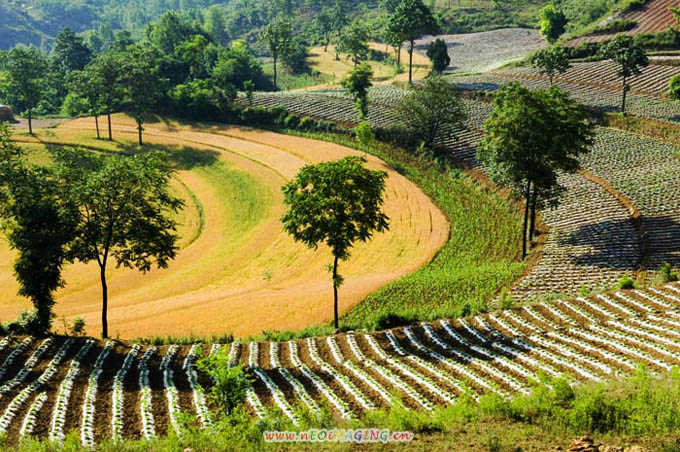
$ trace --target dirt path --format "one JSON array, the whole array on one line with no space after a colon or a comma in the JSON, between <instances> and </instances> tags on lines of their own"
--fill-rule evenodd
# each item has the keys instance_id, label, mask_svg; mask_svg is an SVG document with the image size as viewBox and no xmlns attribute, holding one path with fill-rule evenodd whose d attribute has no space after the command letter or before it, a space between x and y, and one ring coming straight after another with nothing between
<instances>
[{"instance_id":1,"label":"dirt path","mask_svg":"<svg viewBox=\"0 0 680 452\"><path fill-rule=\"evenodd\" d=\"M332 314L332 290L326 266L331 260L330 251L324 247L312 252L283 233L279 219L284 211L280 187L304 165L361 153L337 145L240 127L218 127L198 130L184 125L159 123L146 126L146 142L174 146L181 145L216 154L218 161L209 167L180 171L179 179L198 199L204 211L204 226L199 237L183 248L167 270L153 270L146 274L111 267L108 274L110 302L109 327L113 334L125 338L158 334L216 333L231 332L242 336L268 329L293 329L328 321ZM385 211L390 218L390 232L376 235L369 244L356 244L351 259L341 264L340 271L346 280L340 291L340 310L345 312L371 292L429 262L448 239L449 227L445 216L416 186L374 157L368 156L369 166L388 171ZM84 316L89 334L97 335L100 329L100 285L96 265L75 264L69 267L65 275L67 286L58 295L57 316ZM0 250L0 290L6 295L0 303L0 317L11 318L29 303L14 296L16 285L11 274L11 254L2 243ZM45 136L45 140L81 142L83 134L92 134L90 119L85 118L63 124ZM114 138L132 143L136 139L134 123L126 117L115 117ZM250 191L241 191L238 185L221 186L235 172L252 186ZM250 213L261 205L265 211L261 216ZM247 194L257 200L238 199Z\"/></svg>"}]
</instances>

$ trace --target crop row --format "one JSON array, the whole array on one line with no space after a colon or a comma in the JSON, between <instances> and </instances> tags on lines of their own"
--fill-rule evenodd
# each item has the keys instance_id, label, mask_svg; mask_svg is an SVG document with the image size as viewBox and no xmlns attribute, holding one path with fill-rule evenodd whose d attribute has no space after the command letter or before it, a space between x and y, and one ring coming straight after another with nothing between
<instances>
[{"instance_id":1,"label":"crop row","mask_svg":"<svg viewBox=\"0 0 680 452\"><path fill-rule=\"evenodd\" d=\"M640 362L659 372L680 364L680 287L672 284L656 289L623 291L538 304L466 318L405 327L371 334L358 332L298 341L235 344L210 349L228 354L230 366L240 363L251 370L254 379L247 392L247 402L253 414L260 417L278 411L295 424L299 422L299 406L305 406L316 416L326 404L338 418L355 418L377 408L390 408L397 394L409 409L430 410L439 405L450 405L462 396L477 399L487 392L503 396L528 392L540 373L573 381L600 381L632 372ZM56 339L45 349L44 342L31 351L22 343L12 341L0 351L6 357L19 350L3 381L10 381L25 369L32 369L24 380L1 397L0 428L13 439L34 434L60 441L71 427L80 431L82 444L91 447L104 436L131 437L151 437L175 429L179 431L179 412L196 413L198 425L210 427L209 403L205 394L210 381L192 365L203 346L163 348L122 347L110 342L99 344L92 340ZM39 349L41 354L37 363L31 360Z\"/></svg>"},{"instance_id":2,"label":"crop row","mask_svg":"<svg viewBox=\"0 0 680 452\"><path fill-rule=\"evenodd\" d=\"M618 91L622 90L622 79L618 75L618 67L613 61L590 62L573 64L571 68L564 73L557 76L555 80L559 82L564 82L577 85L581 85ZM668 92L668 83L671 77L680 73L680 67L652 64L642 69L642 73L629 79L632 92L657 96L662 96ZM547 76L540 75L537 70L531 67L522 67L497 71L494 74L505 77L534 80L548 80Z\"/></svg>"},{"instance_id":3,"label":"crop row","mask_svg":"<svg viewBox=\"0 0 680 452\"><path fill-rule=\"evenodd\" d=\"M680 119L678 113L680 102L664 98L632 92L627 95L626 111L636 116L677 124ZM613 89L572 83L564 81L558 81L556 85L567 91L576 99L586 105L603 111L614 112L619 112L621 105L621 92ZM514 80L531 89L543 89L549 87L549 81L535 78L530 79L504 72L503 76L490 74L458 77L451 79L463 89L475 91L497 91L503 84Z\"/></svg>"},{"instance_id":4,"label":"crop row","mask_svg":"<svg viewBox=\"0 0 680 452\"><path fill-rule=\"evenodd\" d=\"M660 372L680 363L680 334L671 328L680 325L680 289L674 285L655 290L625 292L540 304L514 311L501 311L466 319L405 327L372 334L353 333L286 343L250 343L239 360L256 370L257 380L253 386L254 395L263 401L258 414L262 415L276 408L295 420L290 408L302 400L314 400L313 406L327 403L339 417L356 417L376 407L389 407L392 402L391 394L400 394L409 408L429 410L435 406L455 403L456 398L464 395L476 398L485 393L494 392L503 396L518 392L528 393L539 372L566 378L573 382L590 380L599 381L632 372L637 363L644 363L650 368ZM262 350L268 350L268 359L261 355Z\"/></svg>"}]
</instances>

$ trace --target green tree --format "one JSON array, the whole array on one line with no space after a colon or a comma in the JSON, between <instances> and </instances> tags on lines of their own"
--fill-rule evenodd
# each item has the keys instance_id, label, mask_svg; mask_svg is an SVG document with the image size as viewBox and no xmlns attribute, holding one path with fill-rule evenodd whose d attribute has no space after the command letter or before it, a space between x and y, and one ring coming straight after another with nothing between
<instances>
[{"instance_id":1,"label":"green tree","mask_svg":"<svg viewBox=\"0 0 680 452\"><path fill-rule=\"evenodd\" d=\"M588 115L584 107L570 98L569 94L554 86L546 90L531 91L515 81L502 87L495 96L493 112L483 125L487 133L478 146L478 158L486 167L491 178L500 185L510 187L516 194L524 196L526 201L522 241L523 259L527 254L527 228L532 199L537 200L538 196L556 196L561 192L558 180L558 172L574 173L580 166L578 158L581 154L587 153L593 141L594 127L588 120ZM553 205L557 205L558 199L543 199Z\"/></svg>"},{"instance_id":2,"label":"green tree","mask_svg":"<svg viewBox=\"0 0 680 452\"><path fill-rule=\"evenodd\" d=\"M10 88L13 95L24 109L26 109L29 128L29 134L33 135L32 122L32 111L38 104L42 97L46 73L48 69L47 59L39 50L34 47L16 47L9 52L8 60L6 66L10 82Z\"/></svg>"},{"instance_id":3,"label":"green tree","mask_svg":"<svg viewBox=\"0 0 680 452\"><path fill-rule=\"evenodd\" d=\"M433 64L433 71L438 74L442 74L450 64L451 59L448 53L448 48L445 41L441 39L437 39L430 43L426 54Z\"/></svg>"},{"instance_id":4,"label":"green tree","mask_svg":"<svg viewBox=\"0 0 680 452\"><path fill-rule=\"evenodd\" d=\"M342 81L342 86L347 89L353 98L355 107L358 112L359 121L362 121L366 119L368 115L368 90L372 85L371 80L373 76L373 72L371 67L368 63L364 62L355 67L347 77L347 78Z\"/></svg>"},{"instance_id":5,"label":"green tree","mask_svg":"<svg viewBox=\"0 0 680 452\"><path fill-rule=\"evenodd\" d=\"M192 77L195 78L200 74L205 52L209 44L208 39L201 35L193 35L193 36L175 47L175 56L177 57L189 67L189 72Z\"/></svg>"},{"instance_id":6,"label":"green tree","mask_svg":"<svg viewBox=\"0 0 680 452\"><path fill-rule=\"evenodd\" d=\"M381 35L381 39L388 45L392 47L395 51L396 57L396 66L400 68L401 62L401 50L403 46L405 39L401 34L392 29L387 25L383 30Z\"/></svg>"},{"instance_id":7,"label":"green tree","mask_svg":"<svg viewBox=\"0 0 680 452\"><path fill-rule=\"evenodd\" d=\"M143 272L150 270L154 261L159 268L166 268L169 261L175 257L177 250L176 222L172 217L183 205L182 201L172 196L169 190L169 182L173 173L163 153L153 152L132 156L103 156L80 150L61 150L56 155L57 172L67 190L64 196L77 208L75 236L69 247L69 258L83 262L96 261L99 265L102 290L102 337L108 338L108 294L106 271L110 260L115 260L117 267L135 268Z\"/></svg>"},{"instance_id":8,"label":"green tree","mask_svg":"<svg viewBox=\"0 0 680 452\"><path fill-rule=\"evenodd\" d=\"M680 100L680 74L672 77L669 81L669 95L672 99L679 100Z\"/></svg>"},{"instance_id":9,"label":"green tree","mask_svg":"<svg viewBox=\"0 0 680 452\"><path fill-rule=\"evenodd\" d=\"M539 16L540 34L551 44L555 43L564 32L567 20L562 11L557 9L553 3L549 3L539 11Z\"/></svg>"},{"instance_id":10,"label":"green tree","mask_svg":"<svg viewBox=\"0 0 680 452\"><path fill-rule=\"evenodd\" d=\"M309 248L317 249L320 244L325 243L330 247L333 256L332 275L334 299L334 326L338 329L338 289L344 280L338 273L338 260L347 260L350 256L350 249L356 241L364 242L370 239L374 232L381 232L388 229L388 218L381 210L387 174L382 171L368 170L364 165L366 161L363 157L350 156L340 160L311 165L303 167L295 178L283 187L284 201L289 209L282 218L284 230L293 236L295 240L306 244Z\"/></svg>"},{"instance_id":11,"label":"green tree","mask_svg":"<svg viewBox=\"0 0 680 452\"><path fill-rule=\"evenodd\" d=\"M230 85L240 90L245 90L249 81L254 89L257 85L261 88L265 86L265 80L262 65L252 53L245 42L240 40L232 42L228 48L221 48L211 74L211 81L224 89L228 89Z\"/></svg>"},{"instance_id":12,"label":"green tree","mask_svg":"<svg viewBox=\"0 0 680 452\"><path fill-rule=\"evenodd\" d=\"M327 52L327 48L330 43L333 31L334 31L333 22L333 12L331 8L325 7L315 18L315 23L314 23L316 31L320 37L324 45L324 52Z\"/></svg>"},{"instance_id":13,"label":"green tree","mask_svg":"<svg viewBox=\"0 0 680 452\"><path fill-rule=\"evenodd\" d=\"M174 55L176 47L189 40L195 35L203 35L208 38L207 33L195 24L190 23L186 16L176 11L167 11L155 22L148 25L146 32L146 36L149 41L155 45L166 55Z\"/></svg>"},{"instance_id":14,"label":"green tree","mask_svg":"<svg viewBox=\"0 0 680 452\"><path fill-rule=\"evenodd\" d=\"M331 20L332 28L336 34L336 41L339 41L342 35L343 30L349 21L347 14L344 7L339 0L336 0L334 5L331 10ZM335 47L336 53L335 58L337 62L339 60L339 56L337 42Z\"/></svg>"},{"instance_id":15,"label":"green tree","mask_svg":"<svg viewBox=\"0 0 680 452\"><path fill-rule=\"evenodd\" d=\"M622 78L622 83L623 89L621 110L625 113L626 101L627 94L631 86L627 83L629 78L642 74L642 68L649 66L649 59L643 47L634 41L631 36L621 34L601 47L600 52L601 56L612 60L619 65L618 76Z\"/></svg>"},{"instance_id":16,"label":"green tree","mask_svg":"<svg viewBox=\"0 0 680 452\"><path fill-rule=\"evenodd\" d=\"M123 81L123 59L121 55L114 52L106 52L98 55L96 59L87 67L88 81L93 89L98 93L100 103L107 117L108 125L108 139L112 142L111 112L115 110L122 101L124 96Z\"/></svg>"},{"instance_id":17,"label":"green tree","mask_svg":"<svg viewBox=\"0 0 680 452\"><path fill-rule=\"evenodd\" d=\"M414 134L422 139L426 147L430 148L440 136L445 128L456 128L461 127L466 117L465 107L454 85L439 76L432 76L426 79L422 87L412 90L397 108L398 115L407 126Z\"/></svg>"},{"instance_id":18,"label":"green tree","mask_svg":"<svg viewBox=\"0 0 680 452\"><path fill-rule=\"evenodd\" d=\"M349 55L355 67L361 62L367 60L369 51L368 42L369 33L367 28L361 20L357 19L347 28L344 31L337 45L337 52Z\"/></svg>"},{"instance_id":19,"label":"green tree","mask_svg":"<svg viewBox=\"0 0 680 452\"><path fill-rule=\"evenodd\" d=\"M72 71L67 77L67 84L69 87L70 94L75 95L76 97L84 100L87 106L88 113L94 116L95 120L96 132L97 139L100 140L99 116L102 110L101 92L95 80L98 75L93 70L92 66L88 66L84 71Z\"/></svg>"},{"instance_id":20,"label":"green tree","mask_svg":"<svg viewBox=\"0 0 680 452\"><path fill-rule=\"evenodd\" d=\"M51 55L54 67L59 72L63 75L75 70L83 70L88 63L92 60L92 51L85 43L84 39L76 35L70 28L66 27L56 37L53 50Z\"/></svg>"},{"instance_id":21,"label":"green tree","mask_svg":"<svg viewBox=\"0 0 680 452\"><path fill-rule=\"evenodd\" d=\"M553 85L553 79L556 73L562 74L568 70L571 66L566 52L563 47L557 46L553 46L548 48L542 49L533 54L530 58L531 65L538 70L540 74L549 76L550 85Z\"/></svg>"},{"instance_id":22,"label":"green tree","mask_svg":"<svg viewBox=\"0 0 680 452\"><path fill-rule=\"evenodd\" d=\"M144 121L147 115L157 103L164 91L163 87L165 80L160 77L159 64L160 57L153 47L131 46L125 56L123 64L123 72L122 83L128 101L133 107L132 114L138 126L138 145L143 146L142 134Z\"/></svg>"},{"instance_id":23,"label":"green tree","mask_svg":"<svg viewBox=\"0 0 680 452\"><path fill-rule=\"evenodd\" d=\"M417 38L425 34L435 34L438 30L438 26L436 21L429 8L420 0L403 0L389 18L388 27L391 33L401 36L406 41L410 43L409 52L409 84L412 83L412 64L414 47L414 43Z\"/></svg>"},{"instance_id":24,"label":"green tree","mask_svg":"<svg viewBox=\"0 0 680 452\"><path fill-rule=\"evenodd\" d=\"M223 10L219 5L212 5L204 11L204 26L212 38L215 43L222 45L227 45L229 41L229 36L226 30L227 26Z\"/></svg>"},{"instance_id":25,"label":"green tree","mask_svg":"<svg viewBox=\"0 0 680 452\"><path fill-rule=\"evenodd\" d=\"M11 248L18 252L14 265L14 272L20 287L18 294L30 298L35 308L35 324L29 326L30 333L39 334L47 332L50 328L53 317L54 291L63 286L64 282L61 276L64 264L67 260L67 246L74 238L74 233L76 213L73 205L63 198L61 188L51 169L30 165L24 160L22 151L12 143L10 129L5 125L0 123L0 219L3 231Z\"/></svg>"},{"instance_id":26,"label":"green tree","mask_svg":"<svg viewBox=\"0 0 680 452\"><path fill-rule=\"evenodd\" d=\"M259 37L260 41L264 43L268 49L273 59L274 67L274 90L277 91L277 62L279 58L290 51L291 43L293 37L292 28L289 22L282 21L277 18L267 25Z\"/></svg>"}]
</instances>

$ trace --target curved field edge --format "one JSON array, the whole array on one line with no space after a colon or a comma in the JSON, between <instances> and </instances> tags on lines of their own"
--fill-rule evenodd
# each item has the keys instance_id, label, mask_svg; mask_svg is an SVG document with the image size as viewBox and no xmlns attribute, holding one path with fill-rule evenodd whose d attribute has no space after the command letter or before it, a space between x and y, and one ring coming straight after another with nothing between
<instances>
[{"instance_id":1,"label":"curved field edge","mask_svg":"<svg viewBox=\"0 0 680 452\"><path fill-rule=\"evenodd\" d=\"M462 316L485 308L487 302L503 288L509 286L521 276L526 266L520 259L521 252L518 232L520 228L520 213L514 204L493 190L481 185L474 179L457 170L444 171L433 162L410 154L404 150L379 142L369 147L358 145L353 139L338 135L285 131L290 134L329 141L371 153L402 173L424 191L446 215L450 224L449 240L429 264L413 273L391 283L373 293L341 317L342 329L381 329L392 325ZM319 328L311 328L309 334L319 334Z\"/></svg>"}]
</instances>

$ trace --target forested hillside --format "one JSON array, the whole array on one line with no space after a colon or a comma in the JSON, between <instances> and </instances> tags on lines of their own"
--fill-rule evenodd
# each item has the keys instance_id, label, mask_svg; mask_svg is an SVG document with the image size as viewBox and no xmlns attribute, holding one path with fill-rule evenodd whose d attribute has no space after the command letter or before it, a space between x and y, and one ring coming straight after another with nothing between
<instances>
[{"instance_id":1,"label":"forested hillside","mask_svg":"<svg viewBox=\"0 0 680 452\"><path fill-rule=\"evenodd\" d=\"M172 0L0 0L0 48L13 48L17 43L32 44L48 51L55 37L63 27L68 27L77 33L85 35L93 49L112 41L114 32L120 29L129 30L135 38L144 37L146 25L156 20L167 10L180 11L188 20L197 22L208 31L216 42L223 43L242 38L252 41L259 30L278 15L288 16L294 26L308 36L319 33L312 18L338 7L351 18L360 17L377 31L384 19L379 6L387 6L383 10L391 10L389 0ZM438 19L443 34L476 32L506 27L536 27L539 10L548 0L429 0L429 5ZM604 15L620 1L614 0L557 0L556 4L563 9L569 20L569 29L591 23Z\"/></svg>"}]
</instances>

